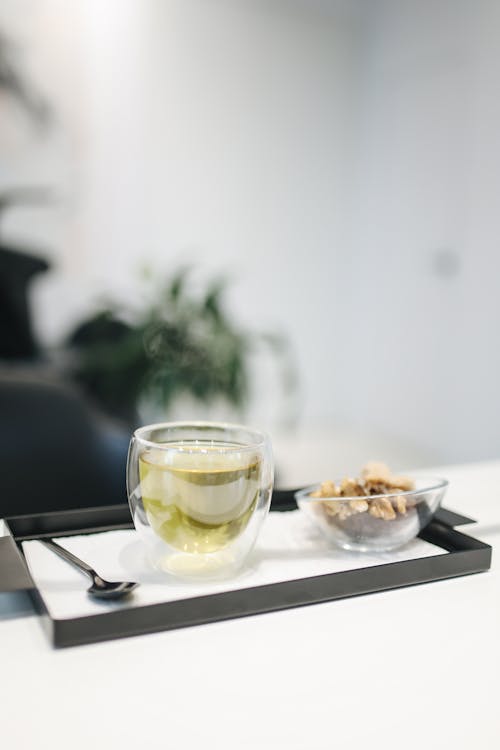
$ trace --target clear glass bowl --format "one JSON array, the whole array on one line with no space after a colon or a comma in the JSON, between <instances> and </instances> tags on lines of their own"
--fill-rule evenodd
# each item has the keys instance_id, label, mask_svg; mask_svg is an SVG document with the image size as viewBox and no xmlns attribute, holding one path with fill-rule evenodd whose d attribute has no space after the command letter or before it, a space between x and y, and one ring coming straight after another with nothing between
<instances>
[{"instance_id":1,"label":"clear glass bowl","mask_svg":"<svg viewBox=\"0 0 500 750\"><path fill-rule=\"evenodd\" d=\"M311 493L318 489L320 485L311 486L296 493L296 500L299 507L323 533L330 540L342 548L348 550L382 552L402 546L415 537L429 522L440 505L448 485L447 480L413 477L415 484L415 490L362 497L312 497Z\"/></svg>"},{"instance_id":2,"label":"clear glass bowl","mask_svg":"<svg viewBox=\"0 0 500 750\"><path fill-rule=\"evenodd\" d=\"M127 467L127 482L129 502L135 527L146 546L150 561L155 568L183 577L218 578L233 574L243 563L253 546L270 505L273 482L273 464L270 442L265 434L238 425L204 422L179 422L149 425L136 430L131 439Z\"/></svg>"}]
</instances>

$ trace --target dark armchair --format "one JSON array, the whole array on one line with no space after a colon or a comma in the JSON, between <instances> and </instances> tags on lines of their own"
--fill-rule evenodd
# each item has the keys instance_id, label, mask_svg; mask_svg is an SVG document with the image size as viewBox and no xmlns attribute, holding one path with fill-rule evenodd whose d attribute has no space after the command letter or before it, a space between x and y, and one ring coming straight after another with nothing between
<instances>
[{"instance_id":1,"label":"dark armchair","mask_svg":"<svg viewBox=\"0 0 500 750\"><path fill-rule=\"evenodd\" d=\"M0 375L0 517L53 510L98 506L126 502L125 474L128 439L128 433L110 425L106 419L95 413L79 393L67 385L44 378L22 375L11 371Z\"/></svg>"}]
</instances>

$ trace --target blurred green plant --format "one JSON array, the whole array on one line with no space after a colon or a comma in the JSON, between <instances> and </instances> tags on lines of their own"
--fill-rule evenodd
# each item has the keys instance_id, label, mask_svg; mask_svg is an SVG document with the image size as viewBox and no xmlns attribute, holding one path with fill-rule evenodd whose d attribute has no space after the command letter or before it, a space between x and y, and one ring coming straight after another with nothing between
<instances>
[{"instance_id":1,"label":"blurred green plant","mask_svg":"<svg viewBox=\"0 0 500 750\"><path fill-rule=\"evenodd\" d=\"M106 411L131 423L136 422L139 404L144 399L157 408L159 413L166 414L177 397L188 393L201 403L209 404L220 397L240 412L246 404L250 393L249 357L259 345L266 345L278 359L284 386L289 394L295 390L297 378L286 339L280 335L244 331L234 324L225 310L223 297L227 282L220 279L213 280L203 294L194 294L189 283L190 269L183 268L155 290L151 289L146 296L149 301L137 310L123 308L112 302L78 326L67 341L75 354L73 376Z\"/></svg>"}]
</instances>

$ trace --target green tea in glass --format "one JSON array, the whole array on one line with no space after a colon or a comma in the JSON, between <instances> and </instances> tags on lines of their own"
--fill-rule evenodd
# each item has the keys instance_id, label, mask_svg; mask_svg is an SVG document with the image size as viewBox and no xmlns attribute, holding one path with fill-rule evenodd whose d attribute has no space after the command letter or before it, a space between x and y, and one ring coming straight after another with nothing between
<instances>
[{"instance_id":1,"label":"green tea in glass","mask_svg":"<svg viewBox=\"0 0 500 750\"><path fill-rule=\"evenodd\" d=\"M269 508L273 477L272 460L269 442L265 435L240 426L199 422L161 424L141 428L134 433L129 454L128 477L129 498L135 525L147 545L152 563L158 568L174 574L199 577L227 575L240 567L254 543L262 522Z\"/></svg>"}]
</instances>

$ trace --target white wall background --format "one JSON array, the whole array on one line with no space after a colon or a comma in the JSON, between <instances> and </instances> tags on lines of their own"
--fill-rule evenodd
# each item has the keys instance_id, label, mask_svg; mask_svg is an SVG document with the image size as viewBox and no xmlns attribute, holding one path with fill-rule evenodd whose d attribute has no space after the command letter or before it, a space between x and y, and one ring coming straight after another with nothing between
<instances>
[{"instance_id":1,"label":"white wall background","mask_svg":"<svg viewBox=\"0 0 500 750\"><path fill-rule=\"evenodd\" d=\"M500 217L500 101L497 94L500 80L500 4L491 0L447 0L415 2L384 1L372 4L368 10L357 135L356 183L352 196L352 228L350 252L345 254L346 276L357 285L358 300L351 299L346 329L352 367L343 373L343 408L359 425L372 424L438 449L444 461L499 456L500 436L498 383L500 379L499 331Z\"/></svg>"},{"instance_id":2,"label":"white wall background","mask_svg":"<svg viewBox=\"0 0 500 750\"><path fill-rule=\"evenodd\" d=\"M0 10L0 26L15 35L27 69L53 102L58 118L48 137L34 134L3 103L0 125L0 187L34 179L57 186L60 199L51 210L12 213L4 231L49 247L58 270L37 283L34 298L40 335L54 343L102 292L136 296L138 269L146 262L162 274L186 260L195 262L204 276L224 270L233 278L229 303L243 324L286 331L292 340L302 373L301 424L318 424L366 448L367 436L393 436L394 445L409 445L414 461L475 459L497 455L500 443L497 388L500 380L498 270L500 110L498 95L500 6L493 0L373 0L369 2L210 0L93 0L78 5L60 0L4 0ZM261 375L262 400L254 409L255 418L275 406L276 386L266 393Z\"/></svg>"}]
</instances>

